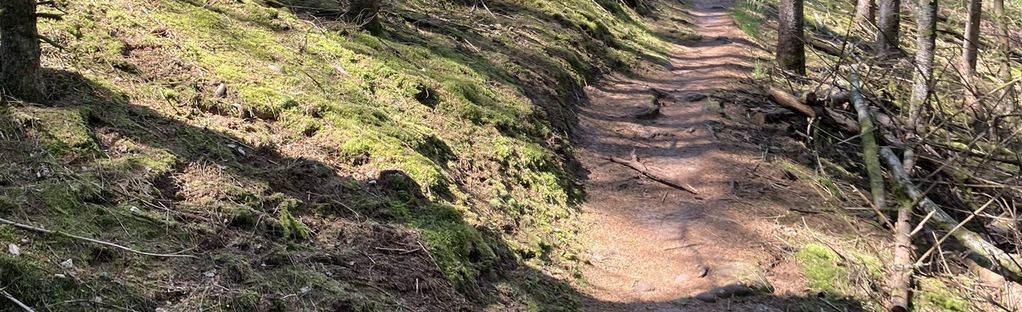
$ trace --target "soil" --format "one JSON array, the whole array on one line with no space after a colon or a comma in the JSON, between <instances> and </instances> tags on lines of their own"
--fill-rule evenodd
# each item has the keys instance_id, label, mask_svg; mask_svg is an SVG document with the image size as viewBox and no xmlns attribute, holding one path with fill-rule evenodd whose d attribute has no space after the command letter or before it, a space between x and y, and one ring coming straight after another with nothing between
<instances>
[{"instance_id":1,"label":"soil","mask_svg":"<svg viewBox=\"0 0 1022 312\"><path fill-rule=\"evenodd\" d=\"M785 310L790 298L804 295L804 281L785 244L776 234L780 218L770 218L807 204L796 191L776 190L763 178L772 168L764 159L764 151L749 138L765 135L747 115L749 110L733 105L742 94L758 93L747 81L756 57L767 53L750 41L734 22L728 9L734 4L726 0L695 0L688 11L702 40L676 43L673 47L669 68L644 70L639 73L614 75L587 90L591 104L580 111L579 154L584 167L588 198L583 207L588 265L583 269L582 290L589 298L582 305L589 311L764 311ZM772 292L711 302L696 299L700 294L733 282L719 270L737 263L757 266L773 287ZM697 195L649 179L637 170L609 161L610 157L640 160L651 172L690 184L698 191ZM636 118L635 114L653 105L660 105L660 115L654 119Z\"/></svg>"}]
</instances>

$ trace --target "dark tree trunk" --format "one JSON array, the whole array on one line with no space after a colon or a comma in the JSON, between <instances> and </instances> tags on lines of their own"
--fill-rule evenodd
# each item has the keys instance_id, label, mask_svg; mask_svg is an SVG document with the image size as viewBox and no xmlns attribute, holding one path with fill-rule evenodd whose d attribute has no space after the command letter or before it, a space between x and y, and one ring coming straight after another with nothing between
<instances>
[{"instance_id":1,"label":"dark tree trunk","mask_svg":"<svg viewBox=\"0 0 1022 312\"><path fill-rule=\"evenodd\" d=\"M982 0L970 0L968 8L968 18L965 27L963 47L963 67L967 70L969 74L974 74L976 70L978 43L980 31L980 26L982 14Z\"/></svg>"},{"instance_id":2,"label":"dark tree trunk","mask_svg":"<svg viewBox=\"0 0 1022 312\"><path fill-rule=\"evenodd\" d=\"M1001 63L1000 74L1002 80L1007 83L1013 80L1011 72L1011 61L1009 58L1009 54L1012 48L1008 32L1007 19L1004 6L1004 0L993 0L993 10L995 29L1000 52L1003 59ZM1009 85L1004 88L1005 92L1005 98L1011 106L1017 105L1017 94L1014 85ZM1012 109L1015 107L1007 107L1007 109ZM1002 111L1008 111L1003 108Z\"/></svg>"},{"instance_id":3,"label":"dark tree trunk","mask_svg":"<svg viewBox=\"0 0 1022 312\"><path fill-rule=\"evenodd\" d=\"M915 72L913 82L912 92L910 100L909 122L911 126L917 129L920 125L920 118L921 112L928 99L932 89L932 78L933 72L938 4L938 0L918 0L917 33L917 50L915 58Z\"/></svg>"},{"instance_id":4,"label":"dark tree trunk","mask_svg":"<svg viewBox=\"0 0 1022 312\"><path fill-rule=\"evenodd\" d=\"M351 0L351 4L349 9L345 14L345 18L349 21L361 25L362 28L374 34L379 34L382 30L382 25L379 18L379 14L381 9L381 0Z\"/></svg>"},{"instance_id":5,"label":"dark tree trunk","mask_svg":"<svg viewBox=\"0 0 1022 312\"><path fill-rule=\"evenodd\" d=\"M966 22L964 34L962 58L962 81L965 86L964 96L968 105L977 108L978 102L975 83L977 60L978 43L980 31L980 26L982 14L982 0L969 0L968 11L968 18Z\"/></svg>"},{"instance_id":6,"label":"dark tree trunk","mask_svg":"<svg viewBox=\"0 0 1022 312\"><path fill-rule=\"evenodd\" d=\"M0 85L8 94L26 101L41 101L44 97L45 92L42 84L40 68L40 46L37 29L36 0L0 0Z\"/></svg>"},{"instance_id":7,"label":"dark tree trunk","mask_svg":"<svg viewBox=\"0 0 1022 312\"><path fill-rule=\"evenodd\" d=\"M803 0L781 0L779 10L779 16L778 41L776 55L776 60L781 69L789 70L804 75L806 71L805 66L804 11Z\"/></svg>"},{"instance_id":8,"label":"dark tree trunk","mask_svg":"<svg viewBox=\"0 0 1022 312\"><path fill-rule=\"evenodd\" d=\"M855 23L866 29L869 29L876 25L876 4L875 0L858 0L856 7Z\"/></svg>"},{"instance_id":9,"label":"dark tree trunk","mask_svg":"<svg viewBox=\"0 0 1022 312\"><path fill-rule=\"evenodd\" d=\"M900 0L879 0L878 21L878 27L877 40L875 49L878 54L893 54L898 52L899 45L900 19Z\"/></svg>"}]
</instances>

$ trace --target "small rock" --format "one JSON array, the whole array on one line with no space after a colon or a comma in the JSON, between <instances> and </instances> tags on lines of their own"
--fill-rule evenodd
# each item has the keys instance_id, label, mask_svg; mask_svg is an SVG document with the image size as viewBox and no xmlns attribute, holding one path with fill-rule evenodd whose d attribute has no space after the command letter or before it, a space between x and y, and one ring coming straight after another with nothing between
<instances>
[{"instance_id":1,"label":"small rock","mask_svg":"<svg viewBox=\"0 0 1022 312\"><path fill-rule=\"evenodd\" d=\"M654 119L660 116L660 106L651 105L641 109L632 115L635 119L646 120Z\"/></svg>"},{"instance_id":2,"label":"small rock","mask_svg":"<svg viewBox=\"0 0 1022 312\"><path fill-rule=\"evenodd\" d=\"M751 264L738 262L723 265L715 268L711 271L706 267L707 275L712 274L719 281L718 286L694 296L697 299L708 302L714 302L721 298L727 298L752 295L756 293L768 293L774 290L759 267Z\"/></svg>"},{"instance_id":3,"label":"small rock","mask_svg":"<svg viewBox=\"0 0 1022 312\"><path fill-rule=\"evenodd\" d=\"M701 101L707 98L708 97L704 94L698 93L694 94L690 94L685 96L684 100L688 102L696 102Z\"/></svg>"},{"instance_id":4,"label":"small rock","mask_svg":"<svg viewBox=\"0 0 1022 312\"><path fill-rule=\"evenodd\" d=\"M656 290L656 287L647 283L643 282L639 282L637 283L636 283L634 287L633 287L635 291L640 292L651 292Z\"/></svg>"},{"instance_id":5,"label":"small rock","mask_svg":"<svg viewBox=\"0 0 1022 312\"><path fill-rule=\"evenodd\" d=\"M282 68L278 66L271 64L270 64L266 66L268 69L276 73L282 73Z\"/></svg>"},{"instance_id":6,"label":"small rock","mask_svg":"<svg viewBox=\"0 0 1022 312\"><path fill-rule=\"evenodd\" d=\"M726 285L733 284L746 286L751 289L757 291L770 292L774 289L767 279L764 272L757 266L752 264L740 262L734 262L715 268L712 272Z\"/></svg>"},{"instance_id":7,"label":"small rock","mask_svg":"<svg viewBox=\"0 0 1022 312\"><path fill-rule=\"evenodd\" d=\"M68 259L60 263L61 267L65 269L70 269L74 268L73 260L72 259Z\"/></svg>"},{"instance_id":8,"label":"small rock","mask_svg":"<svg viewBox=\"0 0 1022 312\"><path fill-rule=\"evenodd\" d=\"M16 256L20 256L20 249L17 245L12 243L8 245L8 251L11 255Z\"/></svg>"},{"instance_id":9,"label":"small rock","mask_svg":"<svg viewBox=\"0 0 1022 312\"><path fill-rule=\"evenodd\" d=\"M214 96L218 98L225 98L227 95L227 87L225 83L220 83L217 87L214 93Z\"/></svg>"},{"instance_id":10,"label":"small rock","mask_svg":"<svg viewBox=\"0 0 1022 312\"><path fill-rule=\"evenodd\" d=\"M299 291L299 295L303 295L310 292L312 289L311 285L309 285L302 287Z\"/></svg>"},{"instance_id":11,"label":"small rock","mask_svg":"<svg viewBox=\"0 0 1022 312\"><path fill-rule=\"evenodd\" d=\"M140 209L139 208L135 206L131 206L129 209L130 212L135 213L140 213Z\"/></svg>"},{"instance_id":12,"label":"small rock","mask_svg":"<svg viewBox=\"0 0 1022 312\"><path fill-rule=\"evenodd\" d=\"M702 301L711 303L717 301L717 299L716 295L712 292L707 291L709 292L704 292L696 295L695 298Z\"/></svg>"},{"instance_id":13,"label":"small rock","mask_svg":"<svg viewBox=\"0 0 1022 312\"><path fill-rule=\"evenodd\" d=\"M60 278L66 278L66 275L65 274L57 273L53 275L55 276L53 277Z\"/></svg>"},{"instance_id":14,"label":"small rock","mask_svg":"<svg viewBox=\"0 0 1022 312\"><path fill-rule=\"evenodd\" d=\"M101 304L103 301L102 297L98 296L96 296L91 299L92 302L97 304Z\"/></svg>"},{"instance_id":15,"label":"small rock","mask_svg":"<svg viewBox=\"0 0 1022 312\"><path fill-rule=\"evenodd\" d=\"M208 278L212 278L216 276L215 270L209 270L211 271L204 272L203 275Z\"/></svg>"}]
</instances>

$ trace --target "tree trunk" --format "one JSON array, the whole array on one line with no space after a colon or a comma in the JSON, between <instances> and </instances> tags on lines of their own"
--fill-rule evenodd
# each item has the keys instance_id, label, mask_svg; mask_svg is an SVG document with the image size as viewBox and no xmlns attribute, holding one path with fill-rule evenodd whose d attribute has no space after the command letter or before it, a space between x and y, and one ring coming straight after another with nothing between
<instances>
[{"instance_id":1,"label":"tree trunk","mask_svg":"<svg viewBox=\"0 0 1022 312\"><path fill-rule=\"evenodd\" d=\"M965 25L961 69L962 73L962 82L965 87L964 96L967 102L967 105L978 109L978 104L977 90L975 84L978 45L982 12L982 0L969 0L968 11L968 18Z\"/></svg>"},{"instance_id":2,"label":"tree trunk","mask_svg":"<svg viewBox=\"0 0 1022 312\"><path fill-rule=\"evenodd\" d=\"M856 7L855 23L861 27L865 29L872 29L876 23L876 4L875 0L858 0Z\"/></svg>"},{"instance_id":3,"label":"tree trunk","mask_svg":"<svg viewBox=\"0 0 1022 312\"><path fill-rule=\"evenodd\" d=\"M882 55L898 53L899 44L900 20L900 0L879 0L878 23L879 30L877 34L877 40L875 48L877 53Z\"/></svg>"},{"instance_id":4,"label":"tree trunk","mask_svg":"<svg viewBox=\"0 0 1022 312\"><path fill-rule=\"evenodd\" d=\"M45 93L42 83L40 67L40 46L37 28L36 0L1 0L0 5L0 86L10 95L26 101L42 101Z\"/></svg>"},{"instance_id":5,"label":"tree trunk","mask_svg":"<svg viewBox=\"0 0 1022 312\"><path fill-rule=\"evenodd\" d=\"M1010 39L1008 31L1007 17L1005 11L1004 0L993 0L993 11L995 28L998 46L1003 58L999 72L1002 80L1006 83L1014 80L1011 73L1011 61L1009 57L1011 49ZM1013 84L1004 87L1004 96L1007 102L1012 106L1017 105L1017 94ZM1001 109L1001 111L1009 111L1014 107L1006 107L1005 109Z\"/></svg>"},{"instance_id":6,"label":"tree trunk","mask_svg":"<svg viewBox=\"0 0 1022 312\"><path fill-rule=\"evenodd\" d=\"M976 70L978 45L982 12L982 0L969 0L968 13L968 18L965 27L963 46L963 67L970 75L974 75Z\"/></svg>"},{"instance_id":7,"label":"tree trunk","mask_svg":"<svg viewBox=\"0 0 1022 312\"><path fill-rule=\"evenodd\" d=\"M776 60L779 66L783 69L792 71L805 76L806 71L805 67L804 12L803 0L781 0L779 10L779 16L778 41L776 55Z\"/></svg>"},{"instance_id":8,"label":"tree trunk","mask_svg":"<svg viewBox=\"0 0 1022 312\"><path fill-rule=\"evenodd\" d=\"M378 17L381 9L381 0L351 0L351 4L349 10L344 14L347 21L361 25L362 28L374 34L379 34L382 30L382 25Z\"/></svg>"},{"instance_id":9,"label":"tree trunk","mask_svg":"<svg viewBox=\"0 0 1022 312\"><path fill-rule=\"evenodd\" d=\"M881 164L879 158L879 146L877 138L877 128L874 123L872 114L860 90L860 84L858 76L855 72L857 67L850 76L851 88L851 102L856 110L860 131L860 138L863 150L863 162L866 168L870 183L872 197L875 208L880 211L886 210L886 197Z\"/></svg>"},{"instance_id":10,"label":"tree trunk","mask_svg":"<svg viewBox=\"0 0 1022 312\"><path fill-rule=\"evenodd\" d=\"M911 97L909 104L909 126L918 130L920 123L920 115L927 102L932 89L932 80L934 61L936 27L938 7L938 0L918 0L917 35L917 50L915 58L915 70Z\"/></svg>"}]
</instances>

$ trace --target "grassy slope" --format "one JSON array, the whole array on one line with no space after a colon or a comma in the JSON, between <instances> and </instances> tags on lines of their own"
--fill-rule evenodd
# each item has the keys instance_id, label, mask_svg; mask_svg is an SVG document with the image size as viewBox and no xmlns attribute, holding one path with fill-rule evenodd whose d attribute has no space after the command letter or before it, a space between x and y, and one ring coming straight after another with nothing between
<instances>
[{"instance_id":1,"label":"grassy slope","mask_svg":"<svg viewBox=\"0 0 1022 312\"><path fill-rule=\"evenodd\" d=\"M0 154L7 162L0 166L0 216L53 229L113 241L142 250L194 254L196 259L146 257L69 239L36 235L0 225L0 242L19 245L22 256L0 255L0 286L30 305L51 310L138 309L290 310L294 309L443 310L483 305L525 308L571 307L569 293L557 279L571 279L573 203L580 198L568 139L581 86L606 69L630 64L641 58L662 60L663 43L641 24L639 15L615 1L487 1L488 10L438 0L394 1L387 10L385 35L373 36L337 22L312 18L310 7L331 10L332 1L67 0L64 20L42 24L42 32L65 49L46 48L44 61L51 91L50 107L18 102L0 112ZM520 261L531 265L511 270ZM215 94L222 83L227 94ZM73 267L59 265L69 258Z\"/></svg>"},{"instance_id":2,"label":"grassy slope","mask_svg":"<svg viewBox=\"0 0 1022 312\"><path fill-rule=\"evenodd\" d=\"M879 262L890 263L891 256L886 248L882 250L859 248L841 251L845 258L840 260L832 250L811 243L803 246L796 255L806 275L809 288L835 298L856 298L873 304L872 308L881 309L888 290L885 286L887 276ZM961 42L952 32L961 33L965 17L964 2L941 2L941 15L949 18L940 22L938 28L947 30L938 34L935 76L940 83L936 86L936 98L943 104L942 109L965 129L971 128L957 103L962 103L962 87L955 67L960 60ZM969 311L981 308L976 299L987 295L977 284L975 277L961 268L951 268L955 273L943 268L917 273L913 301L914 309L918 311ZM818 38L832 41L840 48L840 39L849 34L850 43L860 45L859 49L868 49L874 34L853 29L849 32L849 21L855 3L847 1L807 1L805 11L807 32ZM896 110L909 98L912 78L911 57L903 57L889 64L870 66L864 78L869 90L882 90ZM777 4L756 0L740 1L734 14L739 27L755 38L776 38L776 29L761 25L776 25ZM807 48L807 58L810 76L825 80L838 61L837 57ZM815 137L823 141L817 148L822 157L828 157L848 168L862 173L856 154L849 155L839 148L827 147L840 139ZM995 75L997 61L993 43L981 48L979 74L988 80L986 88L999 85L988 81ZM916 27L911 11L903 7L901 46L911 56L914 52ZM1010 17L1022 9L1017 4L1006 1ZM757 77L764 80L773 79L786 86L783 80L765 73ZM869 59L872 53L867 50L856 50L861 59ZM795 85L803 91L811 91L818 84ZM768 47L776 43L770 40L759 40L760 44ZM864 265L868 269L856 274L855 268ZM1012 19L1017 27L1022 27L1022 20ZM848 254L861 258L861 262L848 258ZM1014 75L1019 76L1018 66L1014 66ZM847 68L843 68L840 75L847 75ZM853 175L851 183L860 183ZM993 27L986 20L983 27ZM929 242L921 248L929 248ZM991 31L985 28L984 35ZM916 216L917 221L924 216Z\"/></svg>"}]
</instances>

